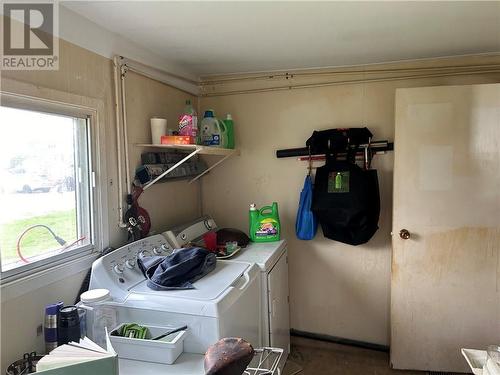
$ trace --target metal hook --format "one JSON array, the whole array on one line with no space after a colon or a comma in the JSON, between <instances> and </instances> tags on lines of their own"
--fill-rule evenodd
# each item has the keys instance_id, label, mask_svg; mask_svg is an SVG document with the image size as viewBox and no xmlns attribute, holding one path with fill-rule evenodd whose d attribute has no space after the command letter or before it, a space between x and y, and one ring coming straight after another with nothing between
<instances>
[{"instance_id":1,"label":"metal hook","mask_svg":"<svg viewBox=\"0 0 500 375\"><path fill-rule=\"evenodd\" d=\"M368 146L365 146L364 149L364 168L366 171L369 167L368 168L369 163L368 158Z\"/></svg>"},{"instance_id":2,"label":"metal hook","mask_svg":"<svg viewBox=\"0 0 500 375\"><path fill-rule=\"evenodd\" d=\"M371 143L372 139L370 136L368 139L368 144L366 148L365 149L365 162L366 168L364 169L371 169L372 156Z\"/></svg>"},{"instance_id":3,"label":"metal hook","mask_svg":"<svg viewBox=\"0 0 500 375\"><path fill-rule=\"evenodd\" d=\"M308 162L309 160L308 171L308 175L311 176L312 172L312 166L313 168L312 163L313 165L311 153L311 148L312 147L308 146L308 151L309 157Z\"/></svg>"}]
</instances>

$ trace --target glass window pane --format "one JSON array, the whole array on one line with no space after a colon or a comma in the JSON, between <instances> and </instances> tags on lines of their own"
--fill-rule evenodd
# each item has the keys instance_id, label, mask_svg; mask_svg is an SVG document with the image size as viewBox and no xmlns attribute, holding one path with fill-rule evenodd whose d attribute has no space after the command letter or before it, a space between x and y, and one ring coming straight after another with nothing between
<instances>
[{"instance_id":1,"label":"glass window pane","mask_svg":"<svg viewBox=\"0 0 500 375\"><path fill-rule=\"evenodd\" d=\"M89 184L88 125L87 120L65 116L1 106L0 111L0 245L2 272L64 253L92 243L90 208L91 202L91 190Z\"/></svg>"}]
</instances>

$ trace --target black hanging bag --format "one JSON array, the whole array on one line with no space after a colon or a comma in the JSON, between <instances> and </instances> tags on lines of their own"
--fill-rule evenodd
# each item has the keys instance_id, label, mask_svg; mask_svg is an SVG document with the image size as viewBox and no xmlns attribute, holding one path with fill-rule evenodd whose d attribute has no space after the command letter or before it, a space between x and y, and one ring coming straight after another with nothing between
<instances>
[{"instance_id":1,"label":"black hanging bag","mask_svg":"<svg viewBox=\"0 0 500 375\"><path fill-rule=\"evenodd\" d=\"M339 160L331 148L328 154L325 165L317 169L315 180L315 185L312 208L320 223L325 237L348 244L355 245L367 243L377 230L380 210L380 203L377 171L371 169L365 170L356 165L354 159L357 146L351 147L347 145L347 160Z\"/></svg>"}]
</instances>

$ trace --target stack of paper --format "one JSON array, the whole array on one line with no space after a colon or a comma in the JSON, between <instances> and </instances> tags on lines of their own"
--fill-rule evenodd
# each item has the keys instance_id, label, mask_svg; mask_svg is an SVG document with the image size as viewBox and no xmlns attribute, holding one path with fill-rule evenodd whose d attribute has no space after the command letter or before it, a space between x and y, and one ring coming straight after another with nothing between
<instances>
[{"instance_id":1,"label":"stack of paper","mask_svg":"<svg viewBox=\"0 0 500 375\"><path fill-rule=\"evenodd\" d=\"M78 375L118 375L118 360L116 354L108 340L107 345L107 350L105 350L86 337L78 342L72 342L58 347L42 358L36 365L37 373L41 372L48 375L61 375L65 374Z\"/></svg>"}]
</instances>

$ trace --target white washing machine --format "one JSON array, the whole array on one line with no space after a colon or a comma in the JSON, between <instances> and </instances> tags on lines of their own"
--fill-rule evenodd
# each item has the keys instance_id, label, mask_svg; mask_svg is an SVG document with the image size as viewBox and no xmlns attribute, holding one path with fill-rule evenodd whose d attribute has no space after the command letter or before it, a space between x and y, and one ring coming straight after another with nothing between
<instances>
[{"instance_id":1,"label":"white washing machine","mask_svg":"<svg viewBox=\"0 0 500 375\"><path fill-rule=\"evenodd\" d=\"M203 355L208 347L222 337L235 336L244 338L256 347L273 345L285 349L287 355L289 346L288 325L288 286L285 241L266 244L253 244L245 249L233 260L218 260L216 269L201 279L194 283L195 289L190 290L160 291L151 290L147 287L145 278L136 263L137 255L142 252L146 254L166 255L172 252L172 247L163 235L155 235L127 245L99 259L93 264L90 289L105 288L110 290L113 301L107 304L116 310L118 323L133 322L160 326L164 324L171 326L188 325L188 330L184 344L184 352L172 366L148 362L120 359L120 375L144 374L155 375L164 374L189 375L204 375L203 362ZM201 229L199 220L194 227ZM205 231L213 229L203 225ZM287 296L277 298L280 293Z\"/></svg>"}]
</instances>

